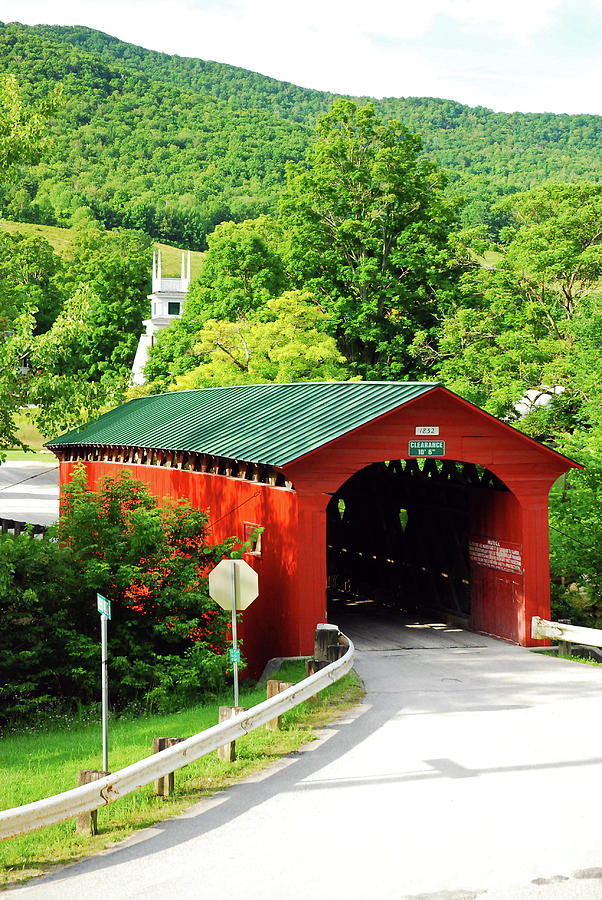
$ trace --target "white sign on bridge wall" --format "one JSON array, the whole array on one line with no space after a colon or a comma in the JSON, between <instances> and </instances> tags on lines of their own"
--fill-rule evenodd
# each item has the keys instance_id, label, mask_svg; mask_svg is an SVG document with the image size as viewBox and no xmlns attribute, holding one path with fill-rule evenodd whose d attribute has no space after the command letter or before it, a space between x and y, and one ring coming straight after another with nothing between
<instances>
[{"instance_id":1,"label":"white sign on bridge wall","mask_svg":"<svg viewBox=\"0 0 602 900\"><path fill-rule=\"evenodd\" d=\"M469 557L472 563L483 567L521 575L523 574L521 550L521 545L484 538L477 538L469 541Z\"/></svg>"}]
</instances>

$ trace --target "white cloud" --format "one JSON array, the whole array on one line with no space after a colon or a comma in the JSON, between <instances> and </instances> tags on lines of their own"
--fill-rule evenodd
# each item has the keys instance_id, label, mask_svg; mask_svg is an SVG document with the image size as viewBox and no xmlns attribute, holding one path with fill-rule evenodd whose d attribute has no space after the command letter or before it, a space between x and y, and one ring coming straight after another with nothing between
<instances>
[{"instance_id":1,"label":"white cloud","mask_svg":"<svg viewBox=\"0 0 602 900\"><path fill-rule=\"evenodd\" d=\"M475 30L483 26L494 27L498 33L520 42L526 37L545 30L553 21L558 10L565 4L567 0L506 0L500 3L492 3L485 0L441 0L439 12L448 15L468 27Z\"/></svg>"}]
</instances>

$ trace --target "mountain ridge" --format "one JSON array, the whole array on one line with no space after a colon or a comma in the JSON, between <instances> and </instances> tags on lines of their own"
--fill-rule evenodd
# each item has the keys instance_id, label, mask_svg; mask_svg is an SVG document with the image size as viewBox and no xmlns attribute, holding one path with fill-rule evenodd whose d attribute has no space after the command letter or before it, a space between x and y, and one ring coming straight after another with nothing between
<instances>
[{"instance_id":1,"label":"mountain ridge","mask_svg":"<svg viewBox=\"0 0 602 900\"><path fill-rule=\"evenodd\" d=\"M5 217L67 226L77 209L85 206L107 227L140 227L155 238L203 250L206 234L224 219L238 220L275 211L287 161L302 162L316 121L338 95L302 87L227 64L151 51L86 26L29 26L0 23L0 71L17 73L26 99L39 97L58 80L64 84L65 107L52 126L55 147L54 156L27 173L19 188L0 190L0 210ZM463 224L493 223L492 205L507 194L550 180L602 180L602 116L541 113L497 113L484 107L470 107L456 101L426 97L350 97L359 104L370 101L384 118L395 118L422 137L425 154L435 158L448 174L451 192L466 198Z\"/></svg>"}]
</instances>

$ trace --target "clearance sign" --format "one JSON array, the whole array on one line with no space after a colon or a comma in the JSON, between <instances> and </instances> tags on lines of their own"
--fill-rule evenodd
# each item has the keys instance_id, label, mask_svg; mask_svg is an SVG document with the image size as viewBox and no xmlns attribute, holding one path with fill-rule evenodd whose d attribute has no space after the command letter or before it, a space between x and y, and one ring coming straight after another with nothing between
<instances>
[{"instance_id":1,"label":"clearance sign","mask_svg":"<svg viewBox=\"0 0 602 900\"><path fill-rule=\"evenodd\" d=\"M408 447L408 457L445 457L445 441L439 440L410 440Z\"/></svg>"}]
</instances>

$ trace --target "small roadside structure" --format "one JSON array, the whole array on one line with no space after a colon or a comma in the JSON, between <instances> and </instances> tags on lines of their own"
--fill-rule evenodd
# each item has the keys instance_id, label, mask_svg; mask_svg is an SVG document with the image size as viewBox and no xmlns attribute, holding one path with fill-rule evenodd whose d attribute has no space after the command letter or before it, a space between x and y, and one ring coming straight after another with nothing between
<instances>
[{"instance_id":1,"label":"small roadside structure","mask_svg":"<svg viewBox=\"0 0 602 900\"><path fill-rule=\"evenodd\" d=\"M250 671L257 674L270 656L311 655L316 624L327 621L327 587L352 597L363 596L415 611L439 615L470 629L529 646L531 616L549 617L548 493L556 478L577 464L510 427L434 382L312 382L291 384L238 385L170 393L137 399L109 412L84 429L72 431L47 444L60 460L61 486L69 481L75 463L84 461L91 487L118 468L126 468L158 497L185 497L196 507L210 510L211 529L217 541L234 534L245 540L261 526L265 530L245 558L259 572L259 598L246 613L241 631Z\"/></svg>"}]
</instances>

